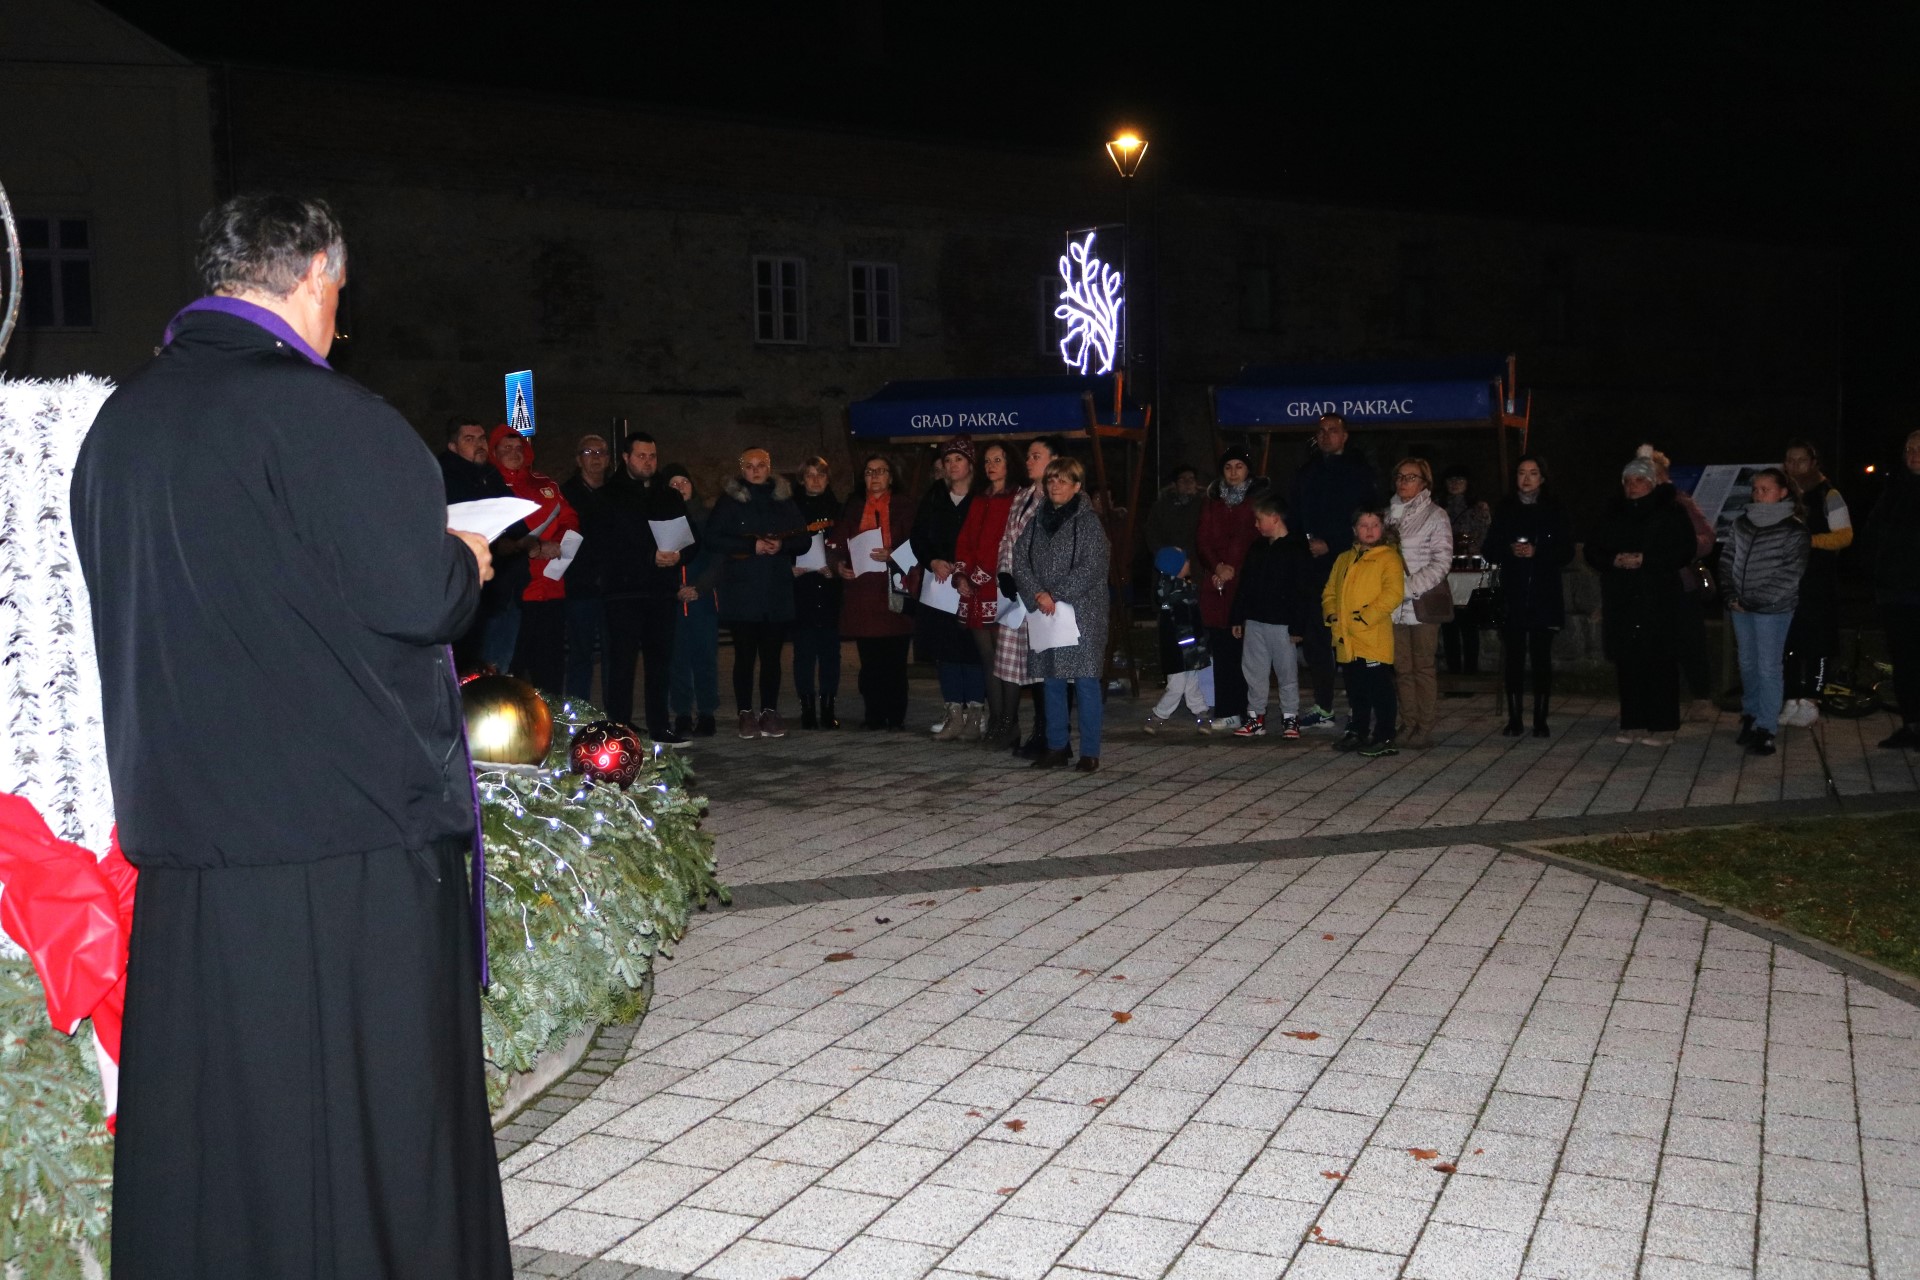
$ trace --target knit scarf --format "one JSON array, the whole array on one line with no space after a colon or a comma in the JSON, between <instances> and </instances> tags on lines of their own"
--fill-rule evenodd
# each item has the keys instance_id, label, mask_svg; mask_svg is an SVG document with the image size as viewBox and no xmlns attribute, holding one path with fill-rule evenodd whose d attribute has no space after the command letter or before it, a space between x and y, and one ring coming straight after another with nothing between
<instances>
[{"instance_id":1,"label":"knit scarf","mask_svg":"<svg viewBox=\"0 0 1920 1280\"><path fill-rule=\"evenodd\" d=\"M1220 483L1220 497L1225 504L1230 507L1237 506L1245 498L1251 483L1251 476L1249 479L1237 485L1229 485L1223 479Z\"/></svg>"},{"instance_id":2,"label":"knit scarf","mask_svg":"<svg viewBox=\"0 0 1920 1280\"><path fill-rule=\"evenodd\" d=\"M890 491L883 491L877 495L869 493L866 499L858 532L862 532L873 529L879 529L885 532L890 532Z\"/></svg>"},{"instance_id":3,"label":"knit scarf","mask_svg":"<svg viewBox=\"0 0 1920 1280\"><path fill-rule=\"evenodd\" d=\"M1077 493L1065 503L1058 505L1049 504L1042 508L1038 518L1045 532L1051 536L1057 533L1083 502L1084 495Z\"/></svg>"}]
</instances>

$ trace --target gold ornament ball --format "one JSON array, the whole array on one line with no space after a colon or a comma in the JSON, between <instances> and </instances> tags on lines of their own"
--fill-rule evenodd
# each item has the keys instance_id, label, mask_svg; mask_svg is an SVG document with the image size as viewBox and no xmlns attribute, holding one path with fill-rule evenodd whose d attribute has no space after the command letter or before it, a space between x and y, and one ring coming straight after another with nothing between
<instances>
[{"instance_id":1,"label":"gold ornament ball","mask_svg":"<svg viewBox=\"0 0 1920 1280\"><path fill-rule=\"evenodd\" d=\"M468 742L474 761L496 764L538 764L544 760L552 743L553 725L550 711L532 684L513 677L490 675L473 679L462 687L463 711Z\"/></svg>"}]
</instances>

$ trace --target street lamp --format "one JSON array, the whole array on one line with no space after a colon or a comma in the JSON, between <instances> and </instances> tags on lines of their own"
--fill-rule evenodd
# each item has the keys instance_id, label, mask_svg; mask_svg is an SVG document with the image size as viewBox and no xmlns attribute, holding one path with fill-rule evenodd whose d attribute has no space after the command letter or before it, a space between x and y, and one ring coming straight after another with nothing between
<instances>
[{"instance_id":1,"label":"street lamp","mask_svg":"<svg viewBox=\"0 0 1920 1280\"><path fill-rule=\"evenodd\" d=\"M1134 177L1148 147L1148 143L1130 131L1122 134L1106 144L1106 150L1123 180Z\"/></svg>"}]
</instances>

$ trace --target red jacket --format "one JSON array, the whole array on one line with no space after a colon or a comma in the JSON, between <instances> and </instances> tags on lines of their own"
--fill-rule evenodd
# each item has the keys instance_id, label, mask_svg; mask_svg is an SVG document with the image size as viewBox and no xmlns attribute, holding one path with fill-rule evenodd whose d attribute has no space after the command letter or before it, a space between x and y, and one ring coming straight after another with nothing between
<instances>
[{"instance_id":1,"label":"red jacket","mask_svg":"<svg viewBox=\"0 0 1920 1280\"><path fill-rule=\"evenodd\" d=\"M957 573L964 573L975 588L974 596L962 598L959 616L962 623L974 629L992 625L997 621L998 586L996 569L999 546L1014 500L1022 488L1009 488L1004 494L994 495L983 491L974 496L956 543L955 560Z\"/></svg>"},{"instance_id":2,"label":"red jacket","mask_svg":"<svg viewBox=\"0 0 1920 1280\"><path fill-rule=\"evenodd\" d=\"M1219 484L1208 487L1199 520L1192 577L1198 586L1203 624L1211 628L1230 627L1232 606L1239 586L1239 571L1256 536L1254 525L1254 501L1268 488L1265 478L1257 477L1250 482L1247 493L1238 504L1230 506L1219 496ZM1235 569L1235 576L1221 587L1212 577L1215 566L1224 563Z\"/></svg>"},{"instance_id":3,"label":"red jacket","mask_svg":"<svg viewBox=\"0 0 1920 1280\"><path fill-rule=\"evenodd\" d=\"M540 504L538 509L525 518L526 527L544 542L559 542L567 531L579 531L578 515L562 494L560 485L550 477L533 469L534 453L533 441L525 440L526 467L510 472L495 459L494 465L516 496ZM544 573L548 560L532 560L531 579L522 596L527 603L565 599L565 580L549 578ZM503 424L495 427L489 435L490 452L513 428Z\"/></svg>"}]
</instances>

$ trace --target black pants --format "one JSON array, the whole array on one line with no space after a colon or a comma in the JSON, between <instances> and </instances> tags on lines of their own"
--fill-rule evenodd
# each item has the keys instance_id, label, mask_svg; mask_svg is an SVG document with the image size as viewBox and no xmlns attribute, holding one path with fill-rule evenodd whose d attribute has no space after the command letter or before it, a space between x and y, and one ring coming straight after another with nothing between
<instances>
[{"instance_id":1,"label":"black pants","mask_svg":"<svg viewBox=\"0 0 1920 1280\"><path fill-rule=\"evenodd\" d=\"M1701 592L1686 592L1674 612L1678 631L1675 636L1678 665L1693 699L1704 699L1712 697L1704 619L1705 595Z\"/></svg>"},{"instance_id":2,"label":"black pants","mask_svg":"<svg viewBox=\"0 0 1920 1280\"><path fill-rule=\"evenodd\" d=\"M1342 666L1351 712L1347 731L1372 742L1389 741L1394 737L1397 714L1397 700L1394 666L1390 663L1369 663L1356 660Z\"/></svg>"},{"instance_id":3,"label":"black pants","mask_svg":"<svg viewBox=\"0 0 1920 1280\"><path fill-rule=\"evenodd\" d=\"M1625 648L1615 662L1618 685L1622 729L1656 733L1676 731L1679 726L1679 667L1672 635L1638 638Z\"/></svg>"},{"instance_id":4,"label":"black pants","mask_svg":"<svg viewBox=\"0 0 1920 1280\"><path fill-rule=\"evenodd\" d=\"M213 1277L452 1277L509 1280L512 1270L487 1100L465 834L413 852L397 848L299 863L200 870L147 866L140 871L128 967L112 1227L112 1274L119 1280L208 1280Z\"/></svg>"},{"instance_id":5,"label":"black pants","mask_svg":"<svg viewBox=\"0 0 1920 1280\"><path fill-rule=\"evenodd\" d=\"M1445 663L1449 674L1478 674L1480 647L1480 634L1478 626L1470 622L1458 618L1442 624L1441 635Z\"/></svg>"},{"instance_id":6,"label":"black pants","mask_svg":"<svg viewBox=\"0 0 1920 1280\"><path fill-rule=\"evenodd\" d=\"M794 656L794 681L797 693L805 701L818 697L831 700L837 697L841 672L841 639L836 626L794 626L792 633Z\"/></svg>"},{"instance_id":7,"label":"black pants","mask_svg":"<svg viewBox=\"0 0 1920 1280\"><path fill-rule=\"evenodd\" d=\"M907 711L908 692L906 667L911 636L857 638L856 645L860 661L858 684L863 703L863 723L870 729L903 727Z\"/></svg>"},{"instance_id":8,"label":"black pants","mask_svg":"<svg viewBox=\"0 0 1920 1280\"><path fill-rule=\"evenodd\" d=\"M1548 628L1514 629L1503 628L1500 633L1505 691L1516 707L1524 692L1526 667L1532 665L1535 719L1544 719L1552 687L1551 653L1556 631Z\"/></svg>"},{"instance_id":9,"label":"black pants","mask_svg":"<svg viewBox=\"0 0 1920 1280\"><path fill-rule=\"evenodd\" d=\"M1837 602L1830 591L1817 597L1809 595L1803 583L1802 595L1789 628L1784 659L1784 696L1789 699L1816 699L1828 677L1829 664L1838 645Z\"/></svg>"},{"instance_id":10,"label":"black pants","mask_svg":"<svg viewBox=\"0 0 1920 1280\"><path fill-rule=\"evenodd\" d=\"M1881 603L1880 608L1890 660L1894 667L1894 682L1902 725L1920 725L1920 603Z\"/></svg>"},{"instance_id":11,"label":"black pants","mask_svg":"<svg viewBox=\"0 0 1920 1280\"><path fill-rule=\"evenodd\" d=\"M1247 713L1247 683L1242 667L1243 640L1234 637L1230 629L1208 627L1208 642L1213 661L1215 694L1213 712L1216 719L1231 716L1244 717Z\"/></svg>"},{"instance_id":12,"label":"black pants","mask_svg":"<svg viewBox=\"0 0 1920 1280\"><path fill-rule=\"evenodd\" d=\"M557 696L564 692L566 665L566 603L564 599L531 602L523 601L520 607L520 624L511 673L530 682L539 690Z\"/></svg>"},{"instance_id":13,"label":"black pants","mask_svg":"<svg viewBox=\"0 0 1920 1280\"><path fill-rule=\"evenodd\" d=\"M656 737L670 728L668 698L679 605L670 597L609 598L605 603L607 654L604 685L607 716L620 723L633 723L636 660L643 664L643 692L646 733Z\"/></svg>"},{"instance_id":14,"label":"black pants","mask_svg":"<svg viewBox=\"0 0 1920 1280\"><path fill-rule=\"evenodd\" d=\"M741 711L777 711L782 677L780 657L789 624L784 621L728 621L734 649L733 683L737 709ZM759 703L754 703L754 679L756 663L759 669Z\"/></svg>"}]
</instances>

